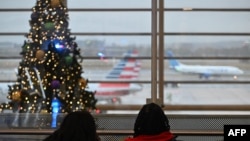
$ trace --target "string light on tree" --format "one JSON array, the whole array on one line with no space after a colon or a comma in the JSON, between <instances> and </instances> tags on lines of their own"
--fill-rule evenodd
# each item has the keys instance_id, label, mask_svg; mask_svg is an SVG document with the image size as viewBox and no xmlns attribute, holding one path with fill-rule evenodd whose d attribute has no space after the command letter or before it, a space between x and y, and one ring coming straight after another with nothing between
<instances>
[{"instance_id":1,"label":"string light on tree","mask_svg":"<svg viewBox=\"0 0 250 141\"><path fill-rule=\"evenodd\" d=\"M96 109L95 105L97 101L95 98L94 93L86 90L88 81L82 77L82 67L78 61L78 60L82 58L80 51L75 41L76 37L72 38L70 31L68 28L68 20L69 18L67 9L60 0L37 0L35 6L33 7L29 22L30 28L29 32L24 36L28 39L25 40L20 53L22 59L19 64L17 71L17 79L15 84L9 87L8 99L10 99L10 103L2 103L0 106L0 111L4 112L5 109L12 110L16 112L27 113L52 113L55 105L52 102L58 101L57 107L58 112L66 113L78 110L86 110L93 111Z\"/></svg>"}]
</instances>

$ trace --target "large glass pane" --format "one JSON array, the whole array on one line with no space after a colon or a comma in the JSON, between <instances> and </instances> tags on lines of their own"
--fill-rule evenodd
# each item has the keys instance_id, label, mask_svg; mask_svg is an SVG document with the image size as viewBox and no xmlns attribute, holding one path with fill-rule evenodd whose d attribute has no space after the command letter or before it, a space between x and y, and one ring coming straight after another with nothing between
<instances>
[{"instance_id":1,"label":"large glass pane","mask_svg":"<svg viewBox=\"0 0 250 141\"><path fill-rule=\"evenodd\" d=\"M245 33L249 33L250 29L249 30L248 26L250 23L250 21L248 17L250 17L250 13L248 12L165 12L165 31L168 32L207 32L211 33L230 32L240 33L241 32Z\"/></svg>"},{"instance_id":2,"label":"large glass pane","mask_svg":"<svg viewBox=\"0 0 250 141\"><path fill-rule=\"evenodd\" d=\"M79 0L72 0L68 1L68 6L74 8L150 8L151 6L151 0L142 0L144 1L138 0L125 0L127 1L121 0L106 0L102 1L96 0L87 1Z\"/></svg>"},{"instance_id":3,"label":"large glass pane","mask_svg":"<svg viewBox=\"0 0 250 141\"><path fill-rule=\"evenodd\" d=\"M250 103L248 99L245 98L248 97L249 91L249 84L236 84L204 84L183 84L179 83L178 87L170 87L173 85L169 85L169 86L165 91L165 98L164 100L166 104L175 105L249 105Z\"/></svg>"},{"instance_id":4,"label":"large glass pane","mask_svg":"<svg viewBox=\"0 0 250 141\"><path fill-rule=\"evenodd\" d=\"M165 103L176 105L245 105L249 105L249 102L243 97L247 97L249 90L249 82L250 78L249 69L249 41L247 36L232 36L228 37L218 36L178 36L179 40L174 36L167 36L166 38L167 46L165 55L169 58L165 62L165 80L170 83L166 83L165 95ZM171 59L171 57L175 57L179 58L188 57L192 59ZM173 53L168 53L170 51Z\"/></svg>"},{"instance_id":5,"label":"large glass pane","mask_svg":"<svg viewBox=\"0 0 250 141\"><path fill-rule=\"evenodd\" d=\"M29 23L31 12L0 12L0 18L5 19L0 21L1 26L0 28L0 32L29 32L30 27L29 24Z\"/></svg>"},{"instance_id":6,"label":"large glass pane","mask_svg":"<svg viewBox=\"0 0 250 141\"><path fill-rule=\"evenodd\" d=\"M198 0L165 0L165 7L170 8L249 8L249 1L247 0L236 0L238 1L232 0Z\"/></svg>"},{"instance_id":7,"label":"large glass pane","mask_svg":"<svg viewBox=\"0 0 250 141\"><path fill-rule=\"evenodd\" d=\"M197 36L191 35L193 36L185 36L179 35L181 36L165 36L165 45L167 49L171 49L176 51L176 55L180 57L180 56L185 57L229 57L249 57L250 45L249 40L250 42L250 40L249 36L235 36L237 35L231 36Z\"/></svg>"},{"instance_id":8,"label":"large glass pane","mask_svg":"<svg viewBox=\"0 0 250 141\"><path fill-rule=\"evenodd\" d=\"M70 28L71 28L73 32L135 32L133 33L140 32L150 32L151 30L151 17L150 12L70 12Z\"/></svg>"},{"instance_id":9,"label":"large glass pane","mask_svg":"<svg viewBox=\"0 0 250 141\"><path fill-rule=\"evenodd\" d=\"M35 1L25 0L20 1L18 0L9 0L7 1L3 1L0 6L0 8L31 8L35 5Z\"/></svg>"}]
</instances>

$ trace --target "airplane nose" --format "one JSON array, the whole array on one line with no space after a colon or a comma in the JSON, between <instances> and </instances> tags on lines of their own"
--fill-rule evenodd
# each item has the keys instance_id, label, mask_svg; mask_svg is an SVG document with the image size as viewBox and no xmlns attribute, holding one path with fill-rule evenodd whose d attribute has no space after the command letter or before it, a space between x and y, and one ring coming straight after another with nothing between
<instances>
[{"instance_id":1,"label":"airplane nose","mask_svg":"<svg viewBox=\"0 0 250 141\"><path fill-rule=\"evenodd\" d=\"M131 88L136 91L142 90L142 85L136 84L131 84Z\"/></svg>"},{"instance_id":2,"label":"airplane nose","mask_svg":"<svg viewBox=\"0 0 250 141\"><path fill-rule=\"evenodd\" d=\"M245 73L241 70L237 71L240 73L238 74L242 74Z\"/></svg>"}]
</instances>

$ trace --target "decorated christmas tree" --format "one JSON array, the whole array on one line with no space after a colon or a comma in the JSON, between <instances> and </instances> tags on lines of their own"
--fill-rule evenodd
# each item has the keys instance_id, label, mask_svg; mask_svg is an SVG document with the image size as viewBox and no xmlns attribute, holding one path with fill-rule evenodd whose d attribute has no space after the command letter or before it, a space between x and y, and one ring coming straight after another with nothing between
<instances>
[{"instance_id":1,"label":"decorated christmas tree","mask_svg":"<svg viewBox=\"0 0 250 141\"><path fill-rule=\"evenodd\" d=\"M26 113L51 113L53 112L66 113L74 111L85 110L91 111L95 110L95 105L97 101L94 96L94 92L88 91L86 89L88 81L82 77L82 66L80 65L82 58L80 51L75 40L76 38L72 36L68 27L68 22L69 18L67 9L60 0L37 0L36 4L32 9L31 19L29 22L31 28L29 32L26 36L28 38L24 42L21 53L22 59L17 70L17 79L16 83L10 86L8 96L11 102L1 104L1 112L6 109L13 110L13 112Z\"/></svg>"}]
</instances>

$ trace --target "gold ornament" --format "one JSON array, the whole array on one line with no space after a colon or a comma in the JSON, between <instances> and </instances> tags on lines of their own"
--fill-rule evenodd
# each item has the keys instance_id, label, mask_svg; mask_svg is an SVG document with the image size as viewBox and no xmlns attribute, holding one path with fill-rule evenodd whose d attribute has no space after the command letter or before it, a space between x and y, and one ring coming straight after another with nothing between
<instances>
[{"instance_id":1,"label":"gold ornament","mask_svg":"<svg viewBox=\"0 0 250 141\"><path fill-rule=\"evenodd\" d=\"M86 88L88 82L89 81L82 78L80 78L79 81L79 83L78 83L80 87Z\"/></svg>"},{"instance_id":2,"label":"gold ornament","mask_svg":"<svg viewBox=\"0 0 250 141\"><path fill-rule=\"evenodd\" d=\"M45 52L42 50L38 50L36 53L36 58L39 60L43 60L45 55Z\"/></svg>"},{"instance_id":3,"label":"gold ornament","mask_svg":"<svg viewBox=\"0 0 250 141\"><path fill-rule=\"evenodd\" d=\"M60 0L51 0L51 7L54 8L59 7L60 3Z\"/></svg>"},{"instance_id":4,"label":"gold ornament","mask_svg":"<svg viewBox=\"0 0 250 141\"><path fill-rule=\"evenodd\" d=\"M15 101L21 101L21 92L20 91L16 91L12 93L12 100Z\"/></svg>"}]
</instances>

